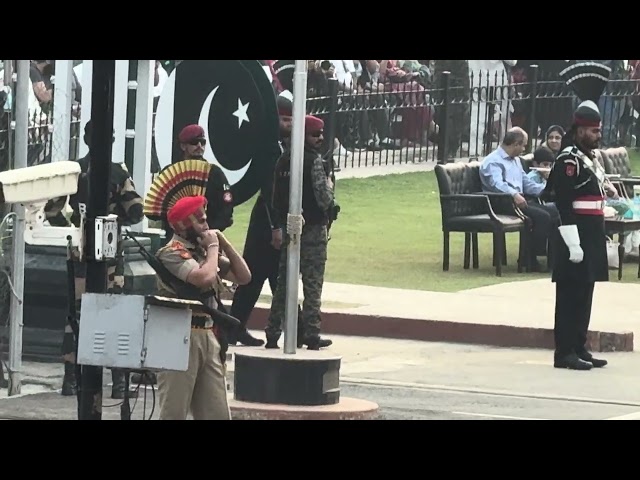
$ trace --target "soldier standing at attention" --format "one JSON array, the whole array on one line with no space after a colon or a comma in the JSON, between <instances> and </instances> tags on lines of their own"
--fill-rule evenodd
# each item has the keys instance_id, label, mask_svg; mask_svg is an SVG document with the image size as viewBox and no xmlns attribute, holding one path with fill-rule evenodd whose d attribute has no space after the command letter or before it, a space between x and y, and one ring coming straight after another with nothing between
<instances>
[{"instance_id":1,"label":"soldier standing at attention","mask_svg":"<svg viewBox=\"0 0 640 480\"><path fill-rule=\"evenodd\" d=\"M555 193L555 201L560 214L561 222L554 252L555 263L551 280L556 283L555 334L554 367L578 370L589 370L594 367L604 367L608 361L594 358L586 349L587 337L591 314L595 282L608 281L608 264L604 215L605 197L605 172L595 158L593 150L597 148L602 137L601 118L597 103L605 87L610 71L607 66L592 64L576 64L564 70L561 75L582 101L574 113L573 125L563 138L561 149L553 168L547 187Z\"/></svg>"},{"instance_id":2,"label":"soldier standing at attention","mask_svg":"<svg viewBox=\"0 0 640 480\"><path fill-rule=\"evenodd\" d=\"M327 253L327 226L329 219L328 211L334 199L332 183L325 169L320 150L324 139L323 135L324 121L308 114L305 118L305 138L303 168L302 211L304 223L300 240L300 272L302 276L304 299L302 311L303 325L303 333L298 335L311 351L331 345L331 340L320 338L320 317L321 299ZM265 348L278 348L278 340L281 334L285 315L287 254L285 248L280 256L277 286L273 299L267 326L265 330L267 342ZM274 182L273 205L278 213L281 225L286 225L286 220L289 209L290 172L291 150L287 149L279 159L275 169ZM285 247L289 241L288 237L284 242Z\"/></svg>"},{"instance_id":3,"label":"soldier standing at attention","mask_svg":"<svg viewBox=\"0 0 640 480\"><path fill-rule=\"evenodd\" d=\"M143 200L137 192L132 179L122 164L112 163L111 168L109 203L109 213L118 215L118 227L136 224L143 220ZM70 221L78 228L80 220L80 205L86 205L88 198L88 171L91 155L91 119L85 124L84 142L89 148L88 154L77 161L81 167L77 193L69 197L69 204L73 211ZM65 396L77 395L77 379L75 373L75 340L71 327L66 324L63 340L62 353L65 364L65 370L61 394ZM107 265L107 293L121 293L124 286L124 257L121 250L122 242L118 242L118 251L115 261L110 261ZM70 226L62 211L66 202L66 197L60 197L49 202L45 208L45 212L50 224L54 226ZM79 317L81 297L86 290L86 264L80 261L76 261L74 267L75 274L76 312ZM124 370L112 368L112 399L124 399L125 375Z\"/></svg>"},{"instance_id":4,"label":"soldier standing at attention","mask_svg":"<svg viewBox=\"0 0 640 480\"><path fill-rule=\"evenodd\" d=\"M238 319L243 327L240 331L229 334L229 344L234 345L239 341L242 345L253 346L262 346L264 341L254 337L247 331L246 326L250 315L258 299L265 281L268 280L273 295L276 291L279 261L283 236L282 227L276 211L272 207L271 203L273 184L273 173L267 178L252 210L244 248L243 257L249 266L252 276L251 282L246 285L239 286L235 289L230 315ZM292 124L292 101L282 94L277 97L280 131L280 139L276 158L280 157L290 139Z\"/></svg>"},{"instance_id":5,"label":"soldier standing at attention","mask_svg":"<svg viewBox=\"0 0 640 480\"><path fill-rule=\"evenodd\" d=\"M157 258L173 276L206 292L214 291L219 294L222 278L242 285L250 282L251 274L245 262L221 232L209 229L206 212L207 199L202 196L190 196L179 199L166 215L174 233L170 241L155 254ZM218 328L208 314L193 306L188 365L187 371L163 371L157 373L161 420L185 420L191 409L194 420L231 420L227 399L225 355L218 339ZM178 298L175 291L158 278L158 295ZM210 295L207 299L209 308L216 309L218 295Z\"/></svg>"}]
</instances>

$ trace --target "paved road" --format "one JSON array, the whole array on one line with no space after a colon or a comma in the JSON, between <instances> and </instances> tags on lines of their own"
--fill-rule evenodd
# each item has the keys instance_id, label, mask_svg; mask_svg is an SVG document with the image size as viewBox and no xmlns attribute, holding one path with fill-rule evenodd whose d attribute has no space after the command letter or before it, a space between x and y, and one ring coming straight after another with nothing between
<instances>
[{"instance_id":1,"label":"paved road","mask_svg":"<svg viewBox=\"0 0 640 480\"><path fill-rule=\"evenodd\" d=\"M382 417L388 420L568 420L590 419L598 420L630 415L640 419L640 415L633 415L640 411L640 404L633 406L624 406L608 403L595 403L587 401L577 401L558 399L542 399L523 396L512 396L489 393L442 390L420 387L400 387L396 385L373 385L342 383L342 394L349 396L374 401L379 404Z\"/></svg>"},{"instance_id":2,"label":"paved road","mask_svg":"<svg viewBox=\"0 0 640 480\"><path fill-rule=\"evenodd\" d=\"M597 420L624 417L621 419L639 419L640 404L632 406L561 399L545 399L489 393L455 391L421 387L403 387L395 385L359 384L344 381L341 386L341 395L375 401L380 407L381 420L531 420L592 419ZM49 391L45 393L35 393L16 398L6 398L0 401L0 419L75 419L75 399L60 396L58 392ZM147 399L145 407L143 395L131 402L134 420L158 418L158 403L152 413L153 401L151 388L147 388ZM108 399L109 390L105 389L103 416L104 420L119 420L119 401Z\"/></svg>"},{"instance_id":3,"label":"paved road","mask_svg":"<svg viewBox=\"0 0 640 480\"><path fill-rule=\"evenodd\" d=\"M379 403L381 417L392 420L429 419L499 420L505 419L640 419L640 388L636 382L640 356L637 352L610 353L605 356L610 362L608 368L584 372L553 369L551 363L552 352L546 350L512 349L465 345L370 338L333 336L332 352L342 357L341 376L341 395L366 399ZM26 377L22 397L6 399L6 390L0 390L0 418L51 419L76 419L75 399L61 396L55 391L60 388L62 365L25 362L24 369ZM106 387L104 401L104 419L119 419L118 401L109 399ZM134 419L140 419L143 412L144 400L141 395L134 410ZM150 413L152 401L151 389L147 392L146 418ZM111 382L110 374L105 370L105 385Z\"/></svg>"}]
</instances>

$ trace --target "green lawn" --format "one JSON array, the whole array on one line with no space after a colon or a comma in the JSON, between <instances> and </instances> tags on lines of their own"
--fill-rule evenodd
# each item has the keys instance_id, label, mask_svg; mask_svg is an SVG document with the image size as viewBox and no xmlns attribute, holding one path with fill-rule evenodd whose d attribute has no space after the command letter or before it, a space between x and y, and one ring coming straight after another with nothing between
<instances>
[{"instance_id":1,"label":"green lawn","mask_svg":"<svg viewBox=\"0 0 640 480\"><path fill-rule=\"evenodd\" d=\"M436 181L434 172L421 172L356 179L338 180L336 190L341 209L340 217L333 225L327 267L326 281L332 282L449 292L506 282L548 277L548 274L517 273L518 233L507 234L508 265L503 268L503 277L496 277L492 262L492 234L480 234L479 270L463 270L464 234L451 234L450 271L442 272L442 239L440 206ZM233 244L241 249L244 243L250 212L255 200L252 199L236 209L234 214L235 224L226 232ZM623 281L636 282L637 265L624 264ZM630 151L634 172L640 171L640 154ZM616 273L612 271L611 279L617 281Z\"/></svg>"}]
</instances>

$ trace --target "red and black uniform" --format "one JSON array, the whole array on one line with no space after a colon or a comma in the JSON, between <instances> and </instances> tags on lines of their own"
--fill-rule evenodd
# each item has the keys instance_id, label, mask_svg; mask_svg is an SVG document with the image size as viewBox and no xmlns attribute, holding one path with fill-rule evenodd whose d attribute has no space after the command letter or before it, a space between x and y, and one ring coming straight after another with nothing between
<instances>
[{"instance_id":1,"label":"red and black uniform","mask_svg":"<svg viewBox=\"0 0 640 480\"><path fill-rule=\"evenodd\" d=\"M578 356L586 354L585 346L591 316L592 300L595 282L608 281L608 262L606 250L606 235L603 209L605 204L604 179L604 172L600 172L601 168L590 152L583 151L575 144L562 150L557 158L553 168L555 200L560 216L562 225L576 225L584 255L583 260L579 263L570 261L568 248L559 234L555 237L554 262L552 281L556 283L555 336L556 349L555 354L557 360L573 353Z\"/></svg>"},{"instance_id":2,"label":"red and black uniform","mask_svg":"<svg viewBox=\"0 0 640 480\"><path fill-rule=\"evenodd\" d=\"M601 134L602 121L597 102L605 87L611 71L608 67L592 62L584 62L570 66L560 74L582 101L574 113L572 126L563 139L561 151L556 160L547 185L553 191L561 222L555 233L554 263L552 281L556 283L555 325L554 330L555 346L554 367L578 370L589 370L594 367L604 367L608 362L593 357L586 349L588 330L591 318L592 304L595 283L609 280L604 213L605 201L605 172L594 156L592 149L597 147Z\"/></svg>"}]
</instances>

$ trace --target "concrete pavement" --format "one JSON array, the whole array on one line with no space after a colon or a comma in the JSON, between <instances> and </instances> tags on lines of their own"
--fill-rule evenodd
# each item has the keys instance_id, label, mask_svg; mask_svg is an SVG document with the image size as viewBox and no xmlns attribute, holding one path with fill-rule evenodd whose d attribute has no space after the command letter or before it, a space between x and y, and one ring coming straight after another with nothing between
<instances>
[{"instance_id":1,"label":"concrete pavement","mask_svg":"<svg viewBox=\"0 0 640 480\"><path fill-rule=\"evenodd\" d=\"M553 348L553 333L555 294L555 286L548 278L528 281L510 282L487 287L449 293L330 283L324 283L322 331L331 334L467 343L510 347ZM636 321L640 316L640 284L626 284L613 281L598 284L595 292L588 347L594 351L632 351L634 333L640 334L640 324ZM271 292L266 282L261 297L249 321L250 328L264 330L270 306ZM300 283L299 296L302 301L302 287Z\"/></svg>"},{"instance_id":2,"label":"concrete pavement","mask_svg":"<svg viewBox=\"0 0 640 480\"><path fill-rule=\"evenodd\" d=\"M341 395L378 402L382 419L640 419L640 388L636 383L639 352L620 352L601 355L609 361L607 368L583 372L553 369L551 352L539 349L505 348L432 342L339 336L334 334L331 351L342 357L341 372ZM62 377L62 365L25 362L23 394L20 398L6 398L6 390L0 390L0 418L51 419L76 419L75 398L59 396ZM119 416L118 401L108 398L109 390L107 386L104 399L103 418L117 420ZM133 418L142 419L144 400L142 394L135 403ZM146 419L151 412L152 392L147 388ZM230 380L233 385L234 365L229 363ZM105 385L111 382L110 374L104 374ZM232 352L251 347L232 347ZM153 419L157 417L158 405L157 401Z\"/></svg>"}]
</instances>

